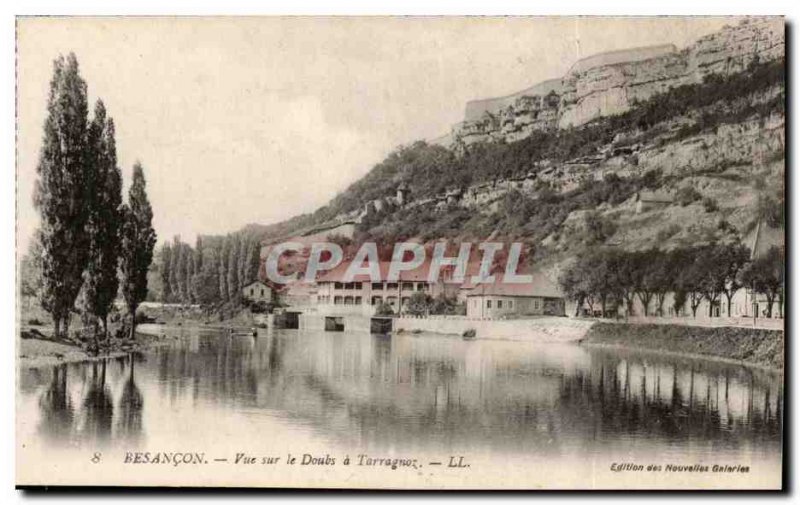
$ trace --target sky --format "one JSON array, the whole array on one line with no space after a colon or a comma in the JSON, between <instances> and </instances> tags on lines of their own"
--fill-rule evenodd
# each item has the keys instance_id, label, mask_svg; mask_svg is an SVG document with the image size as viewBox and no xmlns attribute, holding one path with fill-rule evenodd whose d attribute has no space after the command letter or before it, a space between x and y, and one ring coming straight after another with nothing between
<instances>
[{"instance_id":1,"label":"sky","mask_svg":"<svg viewBox=\"0 0 800 505\"><path fill-rule=\"evenodd\" d=\"M197 234L224 234L250 223L268 224L317 209L366 173L397 146L446 134L463 117L466 100L506 95L546 79L561 77L576 60L599 52L672 42L680 48L736 19L715 17L673 18L532 18L488 17L304 18L300 17L244 18L73 18L17 18L17 226L19 250L24 253L39 222L32 200L53 60L60 54L75 53L88 86L91 110L99 97L115 122L118 160L127 187L135 160L143 164L159 242L177 235L191 243Z\"/></svg>"}]
</instances>

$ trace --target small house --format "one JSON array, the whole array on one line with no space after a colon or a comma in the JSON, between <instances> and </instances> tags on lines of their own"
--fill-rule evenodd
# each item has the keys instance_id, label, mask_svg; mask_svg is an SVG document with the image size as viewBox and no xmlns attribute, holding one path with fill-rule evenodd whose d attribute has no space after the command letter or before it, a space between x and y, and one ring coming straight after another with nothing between
<instances>
[{"instance_id":1,"label":"small house","mask_svg":"<svg viewBox=\"0 0 800 505\"><path fill-rule=\"evenodd\" d=\"M273 297L273 292L271 287L262 281L257 280L245 285L242 289L242 293L243 297L253 302L263 302L268 303L272 301Z\"/></svg>"},{"instance_id":2,"label":"small house","mask_svg":"<svg viewBox=\"0 0 800 505\"><path fill-rule=\"evenodd\" d=\"M495 282L486 284L479 284L474 287L466 294L467 306L467 317L481 319L491 318L513 318L540 315L565 316L565 298L557 285L549 280L541 273L533 273L532 282L520 283L509 283L503 282L503 276L498 274Z\"/></svg>"}]
</instances>

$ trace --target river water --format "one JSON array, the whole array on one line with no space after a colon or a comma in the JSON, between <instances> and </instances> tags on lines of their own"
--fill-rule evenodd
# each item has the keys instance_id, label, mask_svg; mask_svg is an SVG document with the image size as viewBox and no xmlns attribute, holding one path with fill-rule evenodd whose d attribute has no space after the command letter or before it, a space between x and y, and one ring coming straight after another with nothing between
<instances>
[{"instance_id":1,"label":"river water","mask_svg":"<svg viewBox=\"0 0 800 505\"><path fill-rule=\"evenodd\" d=\"M228 485L268 485L460 487L773 487L780 483L783 394L782 374L714 361L575 345L541 344L428 335L379 335L260 329L259 337L230 336L208 331L174 329L181 336L168 345L124 358L19 370L17 406L18 478L26 482ZM176 465L131 464L132 455L146 451L202 453L198 461ZM401 458L410 465L397 468L381 465L380 458ZM713 465L736 467L736 472L715 472ZM254 457L257 465L243 465L247 457ZM688 471L691 466L709 467L706 471Z\"/></svg>"}]
</instances>

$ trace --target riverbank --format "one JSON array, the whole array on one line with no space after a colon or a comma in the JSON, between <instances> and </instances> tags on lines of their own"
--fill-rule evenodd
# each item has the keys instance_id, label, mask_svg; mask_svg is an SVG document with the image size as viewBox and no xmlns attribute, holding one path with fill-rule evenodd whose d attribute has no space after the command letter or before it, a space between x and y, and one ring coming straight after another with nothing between
<instances>
[{"instance_id":1,"label":"riverbank","mask_svg":"<svg viewBox=\"0 0 800 505\"><path fill-rule=\"evenodd\" d=\"M633 324L597 322L590 328L582 342L591 345L614 346L635 349L643 349L724 359L744 364L760 366L782 370L784 366L784 331L734 327L719 327L715 328L677 325Z\"/></svg>"},{"instance_id":2,"label":"riverbank","mask_svg":"<svg viewBox=\"0 0 800 505\"><path fill-rule=\"evenodd\" d=\"M583 339L594 321L551 316L534 317L525 319L493 320L485 320L469 319L465 317L449 316L438 317L434 316L425 318L402 317L394 319L394 331L399 332L421 332L454 335L464 335L467 331L474 332L475 338L547 343L554 343L577 342Z\"/></svg>"},{"instance_id":3,"label":"riverbank","mask_svg":"<svg viewBox=\"0 0 800 505\"><path fill-rule=\"evenodd\" d=\"M64 363L69 363L93 361L124 356L133 352L140 352L168 342L173 338L158 334L138 331L134 341L117 341L112 339L109 343L101 343L100 350L96 353L89 352L78 342L70 340L57 340L53 338L51 332L45 328L24 328L21 332L17 347L18 363L20 367L27 368L47 367Z\"/></svg>"}]
</instances>

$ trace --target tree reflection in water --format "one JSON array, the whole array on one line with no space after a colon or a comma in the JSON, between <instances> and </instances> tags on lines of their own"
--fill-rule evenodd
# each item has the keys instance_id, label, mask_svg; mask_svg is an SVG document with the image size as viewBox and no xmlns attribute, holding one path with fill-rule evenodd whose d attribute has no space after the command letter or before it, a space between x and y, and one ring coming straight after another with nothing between
<instances>
[{"instance_id":1,"label":"tree reflection in water","mask_svg":"<svg viewBox=\"0 0 800 505\"><path fill-rule=\"evenodd\" d=\"M144 399L140 391L135 382L135 368L136 356L130 355L125 358L128 364L128 370L123 385L119 400L117 427L117 436L129 442L138 442L142 434L142 418L144 403Z\"/></svg>"},{"instance_id":2,"label":"tree reflection in water","mask_svg":"<svg viewBox=\"0 0 800 505\"><path fill-rule=\"evenodd\" d=\"M81 433L84 438L95 441L101 444L107 442L111 435L112 424L114 408L110 393L106 385L106 375L107 363L105 361L92 363L89 384L82 402L81 416L83 420Z\"/></svg>"},{"instance_id":3,"label":"tree reflection in water","mask_svg":"<svg viewBox=\"0 0 800 505\"><path fill-rule=\"evenodd\" d=\"M135 381L135 362L143 358L130 355L117 360L122 366L117 378L122 387L113 387L110 378L110 359L89 363L63 364L52 367L48 385L41 393L38 403L40 418L38 430L46 441L59 444L84 442L90 445L105 445L114 440L139 441L142 434L144 397ZM116 403L111 390L120 390ZM72 401L76 395L81 399L76 402Z\"/></svg>"},{"instance_id":4,"label":"tree reflection in water","mask_svg":"<svg viewBox=\"0 0 800 505\"><path fill-rule=\"evenodd\" d=\"M38 403L41 416L39 431L46 439L52 442L62 442L67 440L71 434L75 417L67 386L67 365L63 364L52 367L50 383L40 397Z\"/></svg>"}]
</instances>

